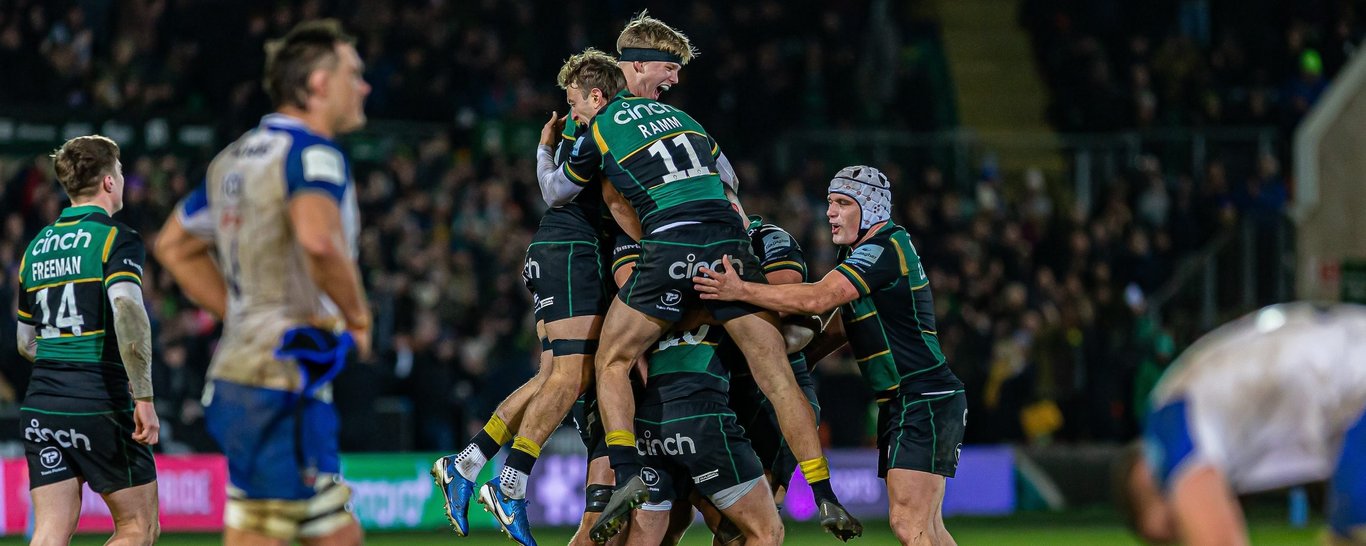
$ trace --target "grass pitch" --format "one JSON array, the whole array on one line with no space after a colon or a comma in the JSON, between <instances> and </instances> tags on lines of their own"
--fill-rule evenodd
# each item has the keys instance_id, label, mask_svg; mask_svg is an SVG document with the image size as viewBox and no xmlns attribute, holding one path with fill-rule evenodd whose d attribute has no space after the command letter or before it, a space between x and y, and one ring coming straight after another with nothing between
<instances>
[{"instance_id":1,"label":"grass pitch","mask_svg":"<svg viewBox=\"0 0 1366 546\"><path fill-rule=\"evenodd\" d=\"M1056 513L1024 513L1002 518L950 518L945 524L961 545L1027 546L1047 544L1053 546L1140 545L1121 525L1111 512L1102 509ZM463 539L447 531L368 534L366 544L381 546L443 546L510 545L515 544L496 532L482 531ZM1268 514L1253 517L1250 526L1253 543L1260 545L1299 545L1315 543L1323 528L1322 520L1313 520L1307 528L1293 530L1282 516ZM841 544L813 523L788 523L785 544L796 546L832 546ZM866 534L850 545L879 546L897 544L885 521L866 521ZM172 546L205 546L221 544L219 535L191 534L164 534L160 543ZM537 541L544 545L567 544L573 529L547 528L536 530ZM683 545L700 546L710 544L710 538L701 525L695 525L684 539ZM71 544L93 546L103 544L107 536L80 535ZM0 539L0 545L27 544L22 537Z\"/></svg>"}]
</instances>

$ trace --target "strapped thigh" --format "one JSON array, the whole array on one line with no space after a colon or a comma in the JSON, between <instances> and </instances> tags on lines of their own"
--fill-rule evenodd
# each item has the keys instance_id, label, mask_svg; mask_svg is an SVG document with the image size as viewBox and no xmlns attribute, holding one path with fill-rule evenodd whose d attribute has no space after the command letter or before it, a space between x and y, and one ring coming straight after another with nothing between
<instances>
[{"instance_id":1,"label":"strapped thigh","mask_svg":"<svg viewBox=\"0 0 1366 546\"><path fill-rule=\"evenodd\" d=\"M593 355L597 350L599 341L595 339L591 340L573 339L559 339L550 341L550 348L554 357L581 355Z\"/></svg>"}]
</instances>

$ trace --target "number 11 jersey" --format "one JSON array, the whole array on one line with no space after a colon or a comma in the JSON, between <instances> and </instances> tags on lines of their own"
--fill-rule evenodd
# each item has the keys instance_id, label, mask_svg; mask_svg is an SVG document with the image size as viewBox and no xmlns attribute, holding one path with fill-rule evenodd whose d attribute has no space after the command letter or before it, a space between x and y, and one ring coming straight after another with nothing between
<instances>
[{"instance_id":1,"label":"number 11 jersey","mask_svg":"<svg viewBox=\"0 0 1366 546\"><path fill-rule=\"evenodd\" d=\"M633 206L647 235L682 224L693 223L728 223L743 229L740 219L726 198L716 164L719 148L698 122L681 110L654 100L635 96L623 90L591 120L588 131L580 137L562 168L570 180L585 186L599 174L605 174L614 186Z\"/></svg>"}]
</instances>

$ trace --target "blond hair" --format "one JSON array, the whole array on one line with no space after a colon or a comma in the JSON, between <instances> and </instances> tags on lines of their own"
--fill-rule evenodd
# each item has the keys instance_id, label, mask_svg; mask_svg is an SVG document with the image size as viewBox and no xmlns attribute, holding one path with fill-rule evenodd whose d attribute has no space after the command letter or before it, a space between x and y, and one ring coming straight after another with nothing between
<instances>
[{"instance_id":1,"label":"blond hair","mask_svg":"<svg viewBox=\"0 0 1366 546\"><path fill-rule=\"evenodd\" d=\"M624 49L633 48L655 49L678 56L681 60L679 64L686 65L699 54L686 35L656 18L648 16L648 10L644 10L629 21L619 36L616 45L618 54L622 53Z\"/></svg>"},{"instance_id":2,"label":"blond hair","mask_svg":"<svg viewBox=\"0 0 1366 546\"><path fill-rule=\"evenodd\" d=\"M571 56L564 64L557 75L557 83L563 90L577 87L583 96L587 97L591 89L600 89L604 97L610 99L626 87L625 77L618 65L616 59L606 53L591 47L578 54Z\"/></svg>"}]
</instances>

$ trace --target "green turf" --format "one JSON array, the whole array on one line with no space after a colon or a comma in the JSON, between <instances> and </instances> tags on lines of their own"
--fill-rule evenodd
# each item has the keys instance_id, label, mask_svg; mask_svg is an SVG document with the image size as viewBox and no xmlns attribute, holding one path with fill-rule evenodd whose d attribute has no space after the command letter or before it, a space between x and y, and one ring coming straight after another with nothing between
<instances>
[{"instance_id":1,"label":"green turf","mask_svg":"<svg viewBox=\"0 0 1366 546\"><path fill-rule=\"evenodd\" d=\"M1068 512L1059 514L1020 514L1003 518L951 518L946 525L959 544L1019 546L1044 544L1060 546L1139 545L1109 514L1090 512ZM463 539L446 532L398 533L371 533L367 538L367 545L420 546L452 545L461 546L514 544L495 532L486 532ZM1259 545L1301 545L1314 543L1322 525L1320 521L1305 529L1291 529L1279 517L1254 520L1251 526L1252 541ZM800 546L834 545L839 543L812 523L793 523L788 526L785 544ZM897 543L885 521L871 522L863 538L851 544L878 546ZM167 534L162 536L161 544L177 546L204 546L220 544L222 539L214 535ZM548 546L568 543L572 529L538 529L537 541ZM709 539L699 525L694 527L682 543L689 546L710 544ZM81 535L72 542L76 545L100 545L108 537ZM0 539L0 545L24 544L23 539Z\"/></svg>"}]
</instances>

